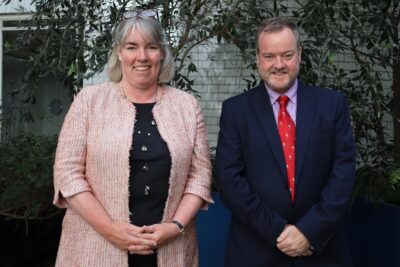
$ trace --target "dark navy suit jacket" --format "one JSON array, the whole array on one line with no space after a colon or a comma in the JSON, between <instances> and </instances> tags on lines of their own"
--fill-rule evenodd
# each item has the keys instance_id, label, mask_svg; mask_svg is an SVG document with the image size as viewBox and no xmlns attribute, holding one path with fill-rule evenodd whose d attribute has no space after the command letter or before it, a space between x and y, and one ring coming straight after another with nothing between
<instances>
[{"instance_id":1,"label":"dark navy suit jacket","mask_svg":"<svg viewBox=\"0 0 400 267\"><path fill-rule=\"evenodd\" d=\"M296 266L313 267L343 267L352 266L342 223L353 189L355 178L355 148L347 104L343 95L334 91L317 87L304 86L299 83L297 96L296 133L296 159L295 198L292 204L288 185L284 157L276 122L264 83L244 93L224 101L220 121L220 130L217 149L217 180L221 199L232 213L227 246L225 265L231 267L292 267ZM316 251L313 256L292 258L280 252L276 246L276 241L286 224L293 224L304 234Z\"/></svg>"}]
</instances>

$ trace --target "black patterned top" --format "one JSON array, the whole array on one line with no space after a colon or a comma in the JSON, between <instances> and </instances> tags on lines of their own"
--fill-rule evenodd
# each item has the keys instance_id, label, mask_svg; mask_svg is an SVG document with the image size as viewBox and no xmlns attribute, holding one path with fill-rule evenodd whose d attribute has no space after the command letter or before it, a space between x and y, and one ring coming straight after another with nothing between
<instances>
[{"instance_id":1,"label":"black patterned top","mask_svg":"<svg viewBox=\"0 0 400 267\"><path fill-rule=\"evenodd\" d=\"M130 194L129 206L131 223L138 226L149 225L161 222L168 194L171 159L167 145L160 135L153 117L152 110L154 103L144 104L139 104L135 103L136 113L136 120L134 128L132 147L130 151L130 176L129 180L130 186L129 190ZM129 266L142 267L157 267L157 258L156 254L148 255L133 255L129 254Z\"/></svg>"}]
</instances>

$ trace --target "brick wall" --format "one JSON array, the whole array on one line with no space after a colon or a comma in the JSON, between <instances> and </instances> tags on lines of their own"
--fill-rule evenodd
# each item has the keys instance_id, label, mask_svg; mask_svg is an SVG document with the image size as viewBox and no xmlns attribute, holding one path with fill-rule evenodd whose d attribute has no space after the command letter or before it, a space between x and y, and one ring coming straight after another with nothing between
<instances>
[{"instance_id":1,"label":"brick wall","mask_svg":"<svg viewBox=\"0 0 400 267\"><path fill-rule=\"evenodd\" d=\"M227 44L210 44L197 47L192 53L193 60L197 67L198 72L190 76L195 78L195 82L194 89L199 92L200 97L199 101L203 111L209 134L210 146L215 146L217 141L217 137L219 129L218 123L223 100L240 93L245 89L247 84L243 78L249 78L251 72L246 68L246 64L241 60L238 49L235 46Z\"/></svg>"}]
</instances>

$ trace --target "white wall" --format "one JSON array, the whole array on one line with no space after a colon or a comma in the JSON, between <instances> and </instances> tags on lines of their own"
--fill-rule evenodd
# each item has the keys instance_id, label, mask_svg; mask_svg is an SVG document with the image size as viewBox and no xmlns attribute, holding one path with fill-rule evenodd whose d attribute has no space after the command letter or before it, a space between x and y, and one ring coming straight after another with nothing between
<instances>
[{"instance_id":1,"label":"white wall","mask_svg":"<svg viewBox=\"0 0 400 267\"><path fill-rule=\"evenodd\" d=\"M23 12L27 12L22 10L21 11L21 7L29 11L33 11L35 10L34 6L31 6L31 0L21 0L23 1L15 0L11 0L11 2L7 5L3 4L5 3L0 3L0 13L7 14Z\"/></svg>"}]
</instances>

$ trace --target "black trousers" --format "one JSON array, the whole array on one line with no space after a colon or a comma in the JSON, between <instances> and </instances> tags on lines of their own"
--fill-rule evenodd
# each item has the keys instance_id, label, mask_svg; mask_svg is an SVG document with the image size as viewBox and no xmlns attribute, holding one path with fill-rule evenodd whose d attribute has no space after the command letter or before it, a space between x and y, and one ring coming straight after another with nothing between
<instances>
[{"instance_id":1,"label":"black trousers","mask_svg":"<svg viewBox=\"0 0 400 267\"><path fill-rule=\"evenodd\" d=\"M157 267L157 254L156 253L149 255L145 255L129 254L128 263L129 261L129 267Z\"/></svg>"}]
</instances>

